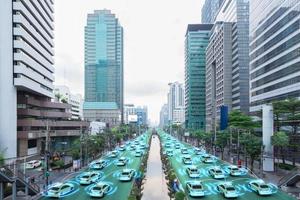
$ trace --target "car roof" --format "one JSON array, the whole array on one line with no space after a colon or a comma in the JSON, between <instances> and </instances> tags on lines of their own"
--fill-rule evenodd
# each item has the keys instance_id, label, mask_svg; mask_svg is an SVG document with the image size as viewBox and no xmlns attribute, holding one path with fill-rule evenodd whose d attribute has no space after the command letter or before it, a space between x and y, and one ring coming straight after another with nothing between
<instances>
[{"instance_id":1,"label":"car roof","mask_svg":"<svg viewBox=\"0 0 300 200\"><path fill-rule=\"evenodd\" d=\"M65 183L59 182L57 182L52 185L50 186L53 187L60 187Z\"/></svg>"},{"instance_id":2,"label":"car roof","mask_svg":"<svg viewBox=\"0 0 300 200\"><path fill-rule=\"evenodd\" d=\"M122 172L131 172L133 170L131 169L123 169Z\"/></svg>"},{"instance_id":3,"label":"car roof","mask_svg":"<svg viewBox=\"0 0 300 200\"><path fill-rule=\"evenodd\" d=\"M107 184L103 182L99 182L95 185L99 187L101 186L106 185L107 185Z\"/></svg>"},{"instance_id":4,"label":"car roof","mask_svg":"<svg viewBox=\"0 0 300 200\"><path fill-rule=\"evenodd\" d=\"M187 182L190 183L192 185L202 185L202 182L200 181L189 181L191 182Z\"/></svg>"},{"instance_id":5,"label":"car roof","mask_svg":"<svg viewBox=\"0 0 300 200\"><path fill-rule=\"evenodd\" d=\"M193 165L192 165L187 168L193 169L197 169L197 166Z\"/></svg>"}]
</instances>

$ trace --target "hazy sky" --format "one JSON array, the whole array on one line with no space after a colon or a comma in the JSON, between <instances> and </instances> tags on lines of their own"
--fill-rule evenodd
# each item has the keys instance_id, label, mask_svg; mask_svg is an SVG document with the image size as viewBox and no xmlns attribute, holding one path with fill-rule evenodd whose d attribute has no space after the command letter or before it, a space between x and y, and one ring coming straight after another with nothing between
<instances>
[{"instance_id":1,"label":"hazy sky","mask_svg":"<svg viewBox=\"0 0 300 200\"><path fill-rule=\"evenodd\" d=\"M184 40L187 24L192 23L200 23L201 17L201 10L204 0L55 0L55 54L56 70L55 75L56 79L55 84L64 84L70 87L71 91L74 93L84 94L84 27L86 23L87 13L91 13L97 9L110 9L119 19L121 24L124 28L124 65L125 103L133 103L136 105L148 105L149 115L152 122L159 122L159 112L161 107L167 100L168 83L175 81L183 82L184 78Z\"/></svg>"}]
</instances>

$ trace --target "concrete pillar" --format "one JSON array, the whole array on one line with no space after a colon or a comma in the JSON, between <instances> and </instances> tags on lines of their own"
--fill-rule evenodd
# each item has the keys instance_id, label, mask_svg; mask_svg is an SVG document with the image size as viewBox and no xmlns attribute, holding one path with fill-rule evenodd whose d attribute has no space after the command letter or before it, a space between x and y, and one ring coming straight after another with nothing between
<instances>
[{"instance_id":1,"label":"concrete pillar","mask_svg":"<svg viewBox=\"0 0 300 200\"><path fill-rule=\"evenodd\" d=\"M4 188L3 182L0 182L0 199L3 199L4 195L4 191L3 186Z\"/></svg>"},{"instance_id":2,"label":"concrete pillar","mask_svg":"<svg viewBox=\"0 0 300 200\"><path fill-rule=\"evenodd\" d=\"M12 200L17 200L16 195L17 197L17 192L16 181L14 181L12 185Z\"/></svg>"},{"instance_id":3,"label":"concrete pillar","mask_svg":"<svg viewBox=\"0 0 300 200\"><path fill-rule=\"evenodd\" d=\"M273 156L274 152L273 151L273 147L271 143L271 136L273 136L274 126L273 110L273 106L268 104L269 105L263 105L262 110L263 110L262 119L263 124L262 129L262 135L264 148L263 157L263 171L274 171L274 163Z\"/></svg>"}]
</instances>

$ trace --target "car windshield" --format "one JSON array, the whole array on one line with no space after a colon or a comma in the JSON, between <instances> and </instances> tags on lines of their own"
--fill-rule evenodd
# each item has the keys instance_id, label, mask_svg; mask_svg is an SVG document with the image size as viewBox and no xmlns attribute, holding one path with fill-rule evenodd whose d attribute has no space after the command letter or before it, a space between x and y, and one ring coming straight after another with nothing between
<instances>
[{"instance_id":1,"label":"car windshield","mask_svg":"<svg viewBox=\"0 0 300 200\"><path fill-rule=\"evenodd\" d=\"M83 175L82 178L89 178L89 175Z\"/></svg>"},{"instance_id":2,"label":"car windshield","mask_svg":"<svg viewBox=\"0 0 300 200\"><path fill-rule=\"evenodd\" d=\"M191 169L190 171L194 173L197 173L199 171L196 169Z\"/></svg>"},{"instance_id":3,"label":"car windshield","mask_svg":"<svg viewBox=\"0 0 300 200\"><path fill-rule=\"evenodd\" d=\"M265 189L269 189L269 186L265 184L261 185L260 184L260 188Z\"/></svg>"},{"instance_id":4,"label":"car windshield","mask_svg":"<svg viewBox=\"0 0 300 200\"><path fill-rule=\"evenodd\" d=\"M200 185L193 185L192 188L195 189L202 189L202 186Z\"/></svg>"},{"instance_id":5,"label":"car windshield","mask_svg":"<svg viewBox=\"0 0 300 200\"><path fill-rule=\"evenodd\" d=\"M129 172L122 172L122 175L126 176L130 174Z\"/></svg>"},{"instance_id":6,"label":"car windshield","mask_svg":"<svg viewBox=\"0 0 300 200\"><path fill-rule=\"evenodd\" d=\"M222 174L222 171L220 170L216 170L215 173L220 174Z\"/></svg>"},{"instance_id":7,"label":"car windshield","mask_svg":"<svg viewBox=\"0 0 300 200\"><path fill-rule=\"evenodd\" d=\"M227 191L235 191L235 188L230 186L231 187L227 187Z\"/></svg>"},{"instance_id":8,"label":"car windshield","mask_svg":"<svg viewBox=\"0 0 300 200\"><path fill-rule=\"evenodd\" d=\"M59 189L59 187L52 187L51 190L56 191L60 190Z\"/></svg>"},{"instance_id":9,"label":"car windshield","mask_svg":"<svg viewBox=\"0 0 300 200\"><path fill-rule=\"evenodd\" d=\"M103 189L100 187L94 187L93 190L100 191Z\"/></svg>"}]
</instances>

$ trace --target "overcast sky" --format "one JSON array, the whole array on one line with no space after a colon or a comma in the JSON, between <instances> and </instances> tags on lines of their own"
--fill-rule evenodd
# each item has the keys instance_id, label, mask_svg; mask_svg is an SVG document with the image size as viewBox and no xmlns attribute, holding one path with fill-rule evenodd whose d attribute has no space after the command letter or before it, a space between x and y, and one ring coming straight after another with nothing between
<instances>
[{"instance_id":1,"label":"overcast sky","mask_svg":"<svg viewBox=\"0 0 300 200\"><path fill-rule=\"evenodd\" d=\"M56 79L55 84L59 85L62 84L69 86L73 93L77 93L84 94L84 27L86 23L87 14L99 9L110 9L119 19L121 24L124 28L124 65L125 103L133 103L136 105L148 105L149 115L152 122L159 122L159 112L161 107L167 100L168 83L176 81L184 82L184 40L187 24L192 23L200 23L201 19L201 10L204 0L55 0L55 56L56 70L55 75Z\"/></svg>"}]
</instances>

